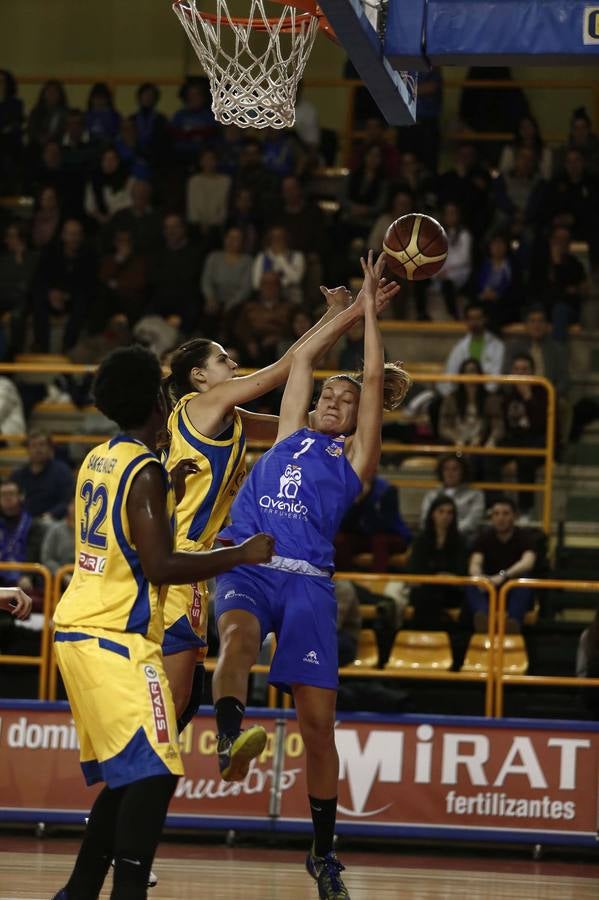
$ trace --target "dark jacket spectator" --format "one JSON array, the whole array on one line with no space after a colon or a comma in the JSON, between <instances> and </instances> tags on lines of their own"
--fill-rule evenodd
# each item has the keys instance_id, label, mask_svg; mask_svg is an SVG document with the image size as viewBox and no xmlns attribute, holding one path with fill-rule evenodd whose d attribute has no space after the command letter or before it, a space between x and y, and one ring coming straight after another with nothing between
<instances>
[{"instance_id":1,"label":"dark jacket spectator","mask_svg":"<svg viewBox=\"0 0 599 900\"><path fill-rule=\"evenodd\" d=\"M424 575L448 574L453 575L465 575L467 567L467 555L466 544L457 527L457 510L454 501L448 496L441 494L433 500L428 510L423 529L416 537L411 548L408 567L410 573ZM418 630L446 630L451 621L446 612L447 608L461 607L463 592L462 588L449 585L436 585L425 584L411 588L410 601L414 608L412 627Z\"/></svg>"},{"instance_id":2,"label":"dark jacket spectator","mask_svg":"<svg viewBox=\"0 0 599 900\"><path fill-rule=\"evenodd\" d=\"M96 316L96 325L105 324L113 315L120 313L125 314L131 326L143 315L146 302L146 287L147 283L146 262L143 256L134 250L131 233L121 230L115 233L113 253L102 258L99 269L99 282L102 289L99 296L101 308Z\"/></svg>"},{"instance_id":3,"label":"dark jacket spectator","mask_svg":"<svg viewBox=\"0 0 599 900\"><path fill-rule=\"evenodd\" d=\"M87 111L85 117L85 125L91 140L103 143L115 139L119 132L121 117L115 108L111 91L105 83L100 82L93 85L89 93Z\"/></svg>"},{"instance_id":4,"label":"dark jacket spectator","mask_svg":"<svg viewBox=\"0 0 599 900\"><path fill-rule=\"evenodd\" d=\"M29 433L27 446L29 458L29 462L15 470L11 475L11 479L18 484L25 497L25 508L32 517L49 516L55 519L63 518L66 514L68 503L72 500L75 484L72 470L63 462L55 459L53 446L49 436L41 432L33 431Z\"/></svg>"},{"instance_id":5,"label":"dark jacket spectator","mask_svg":"<svg viewBox=\"0 0 599 900\"><path fill-rule=\"evenodd\" d=\"M207 78L194 76L188 78L178 94L185 105L173 115L171 122L171 130L175 154L181 162L188 163L195 159L202 148L207 143L215 141L218 133L218 128L210 104L210 96Z\"/></svg>"},{"instance_id":6,"label":"dark jacket spectator","mask_svg":"<svg viewBox=\"0 0 599 900\"><path fill-rule=\"evenodd\" d=\"M107 251L112 249L115 234L119 231L126 231L131 234L135 251L151 258L162 246L163 237L162 230L162 219L159 212L152 207L152 186L148 181L132 178L129 185L130 206L115 212L102 230L102 245Z\"/></svg>"},{"instance_id":7,"label":"dark jacket spectator","mask_svg":"<svg viewBox=\"0 0 599 900\"><path fill-rule=\"evenodd\" d=\"M63 350L67 350L75 344L87 318L88 312L93 303L96 288L97 264L95 253L86 245L82 226L79 221L71 219L64 223L59 244L47 248L41 259L34 287L34 330L36 346L39 352L47 352L49 345L50 316L61 316L64 320Z\"/></svg>"},{"instance_id":8,"label":"dark jacket spectator","mask_svg":"<svg viewBox=\"0 0 599 900\"><path fill-rule=\"evenodd\" d=\"M3 481L0 487L0 559L1 563L38 562L44 531L43 524L35 521L31 513L25 508L22 488L13 477ZM33 581L31 574L20 572L16 566L14 570L0 572L0 585L5 586L17 585L27 592L32 589Z\"/></svg>"},{"instance_id":9,"label":"dark jacket spectator","mask_svg":"<svg viewBox=\"0 0 599 900\"><path fill-rule=\"evenodd\" d=\"M534 362L535 374L546 377L554 386L559 395L565 398L569 385L568 359L566 351L562 343L555 341L550 335L550 327L543 306L536 305L529 308L524 317L525 334L510 341L507 346L504 370L506 374L511 371L513 359L522 354L527 354L531 356Z\"/></svg>"},{"instance_id":10,"label":"dark jacket spectator","mask_svg":"<svg viewBox=\"0 0 599 900\"><path fill-rule=\"evenodd\" d=\"M553 323L554 338L562 343L568 340L568 326L579 321L582 300L586 283L586 273L581 263L570 251L570 232L565 226L558 226L553 229L547 246L533 264L530 282L538 301L544 305L547 315Z\"/></svg>"},{"instance_id":11,"label":"dark jacket spectator","mask_svg":"<svg viewBox=\"0 0 599 900\"><path fill-rule=\"evenodd\" d=\"M165 116L156 109L160 98L160 91L154 83L144 82L137 90L138 109L131 117L135 125L139 149L145 158L155 167L161 166L167 158L170 142L168 122Z\"/></svg>"},{"instance_id":12,"label":"dark jacket spectator","mask_svg":"<svg viewBox=\"0 0 599 900\"><path fill-rule=\"evenodd\" d=\"M49 141L60 141L63 136L66 124L68 105L66 94L63 84L55 79L49 79L41 88L35 105L30 112L27 126L30 144L35 146L42 147Z\"/></svg>"},{"instance_id":13,"label":"dark jacket spectator","mask_svg":"<svg viewBox=\"0 0 599 900\"><path fill-rule=\"evenodd\" d=\"M148 311L164 317L173 316L180 317L184 331L190 331L197 322L200 311L200 282L202 266L202 260L196 248L190 242L185 223L181 217L173 214L165 217L163 223L164 244L162 249L154 255L150 269L150 302Z\"/></svg>"}]
</instances>

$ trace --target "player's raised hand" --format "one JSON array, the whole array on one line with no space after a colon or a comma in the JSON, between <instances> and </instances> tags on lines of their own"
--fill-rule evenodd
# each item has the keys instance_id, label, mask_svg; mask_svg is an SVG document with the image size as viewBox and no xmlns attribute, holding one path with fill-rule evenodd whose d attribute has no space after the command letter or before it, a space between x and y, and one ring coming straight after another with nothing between
<instances>
[{"instance_id":1,"label":"player's raised hand","mask_svg":"<svg viewBox=\"0 0 599 900\"><path fill-rule=\"evenodd\" d=\"M187 458L179 461L170 472L170 475L174 490L177 505L181 502L185 495L186 487L186 478L190 475L200 472L199 466L191 459Z\"/></svg>"},{"instance_id":2,"label":"player's raised hand","mask_svg":"<svg viewBox=\"0 0 599 900\"><path fill-rule=\"evenodd\" d=\"M23 591L19 588L4 588L0 589L0 608L8 611L16 618L20 620L27 619L31 613L32 601L30 597Z\"/></svg>"},{"instance_id":3,"label":"player's raised hand","mask_svg":"<svg viewBox=\"0 0 599 900\"><path fill-rule=\"evenodd\" d=\"M375 264L373 251L370 249L367 260L361 257L361 264L364 275L364 281L355 302L363 313L367 298L374 298L377 315L381 313L387 306L390 301L400 290L400 286L394 281L388 281L382 276L385 266L385 254L381 252Z\"/></svg>"},{"instance_id":4,"label":"player's raised hand","mask_svg":"<svg viewBox=\"0 0 599 900\"><path fill-rule=\"evenodd\" d=\"M248 564L256 564L269 562L272 558L275 544L274 537L265 533L258 533L240 544L239 548L243 556L243 563Z\"/></svg>"},{"instance_id":5,"label":"player's raised hand","mask_svg":"<svg viewBox=\"0 0 599 900\"><path fill-rule=\"evenodd\" d=\"M336 312L340 312L345 310L352 304L353 300L352 294L346 286L338 286L330 289L325 286L321 285L320 290L325 298L328 308Z\"/></svg>"}]
</instances>

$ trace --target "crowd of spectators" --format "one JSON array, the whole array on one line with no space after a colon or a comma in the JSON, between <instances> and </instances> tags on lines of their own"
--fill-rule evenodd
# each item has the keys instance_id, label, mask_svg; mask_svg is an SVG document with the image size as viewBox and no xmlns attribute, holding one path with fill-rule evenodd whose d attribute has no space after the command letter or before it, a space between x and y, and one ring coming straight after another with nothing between
<instances>
[{"instance_id":1,"label":"crowd of spectators","mask_svg":"<svg viewBox=\"0 0 599 900\"><path fill-rule=\"evenodd\" d=\"M439 218L446 228L450 246L445 266L432 281L404 287L390 315L428 321L435 296L441 299L445 318L464 321L466 330L446 358L447 373L545 375L564 399L568 386L568 328L580 320L581 306L599 264L599 142L583 107L572 112L568 140L560 147L548 148L523 94L510 116L513 140L502 146L457 143L441 155L438 125L443 83L438 71L424 78L419 124L413 129L392 129L367 111L348 157L349 171L338 204L320 205L318 170L335 155L319 126L316 110L300 93L296 128L249 132L214 121L206 79L191 77L180 87L181 108L170 118L160 111L160 92L153 83L141 84L133 113L119 111L106 84L93 85L85 109L73 108L60 81L48 80L31 110L25 110L13 75L0 70L0 196L31 195L31 215L2 215L3 250L0 254L0 359L10 360L25 349L42 352L57 348L51 335L60 328L62 349L73 361L94 363L115 346L138 340L165 356L182 339L198 334L221 341L242 366L268 365L313 324L322 300L320 284L346 282L356 273L356 257L369 246L380 250L386 228L397 217L418 209ZM425 495L416 540L401 517L397 490L382 478L374 478L349 514L337 546L341 568L349 568L359 549L369 552L379 570L395 554L411 572L485 573L495 578L503 571L531 571L536 559L527 536L518 530L516 504L525 515L532 511L532 491L506 496L472 489L470 481L532 482L542 457L483 457L467 452L472 447L543 447L546 439L546 392L522 383L503 388L488 384L441 384L428 400L432 439L461 448L438 459L439 486ZM53 571L73 557L73 475L44 434L28 434L28 464L10 474L0 489L0 559L20 562L41 558ZM416 623L441 627L458 594L450 589L412 591ZM13 380L0 375L0 430L3 436L26 431L24 408ZM359 369L363 335L359 324L327 360L327 365ZM517 596L509 613L519 627L531 597ZM480 623L485 601L472 591L463 601ZM35 591L35 582L15 570L2 577ZM571 248L575 240L588 246L588 271ZM506 343L502 328L523 321L524 332ZM466 125L477 115L468 96L461 106ZM356 642L356 622L352 611L348 659ZM487 509L491 509L491 530L481 531Z\"/></svg>"}]
</instances>

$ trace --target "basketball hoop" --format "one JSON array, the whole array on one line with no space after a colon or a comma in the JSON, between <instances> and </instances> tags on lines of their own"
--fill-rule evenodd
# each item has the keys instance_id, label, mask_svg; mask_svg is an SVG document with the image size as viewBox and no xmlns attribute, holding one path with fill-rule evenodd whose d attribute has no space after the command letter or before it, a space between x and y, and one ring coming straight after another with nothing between
<instances>
[{"instance_id":1,"label":"basketball hoop","mask_svg":"<svg viewBox=\"0 0 599 900\"><path fill-rule=\"evenodd\" d=\"M216 13L207 13L197 8L197 0L174 0L173 9L184 27L199 60L209 79L212 96L212 107L216 120L223 124L234 124L242 128L288 128L294 125L296 92L319 28L326 28L325 21L311 0L301 5L309 11L300 11L293 5L284 5L280 17L269 18L265 11L264 0L251 0L248 18L241 18L230 15L226 0L216 0Z\"/></svg>"}]
</instances>

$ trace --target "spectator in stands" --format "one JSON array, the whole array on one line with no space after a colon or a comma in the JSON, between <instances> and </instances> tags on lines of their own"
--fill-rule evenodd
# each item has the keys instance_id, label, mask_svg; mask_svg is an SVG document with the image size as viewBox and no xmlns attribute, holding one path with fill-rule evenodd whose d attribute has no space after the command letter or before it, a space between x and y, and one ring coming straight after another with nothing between
<instances>
[{"instance_id":1,"label":"spectator in stands","mask_svg":"<svg viewBox=\"0 0 599 900\"><path fill-rule=\"evenodd\" d=\"M386 177L391 181L396 181L399 176L401 161L401 155L396 146L396 132L394 128L389 128L379 115L371 115L365 120L362 136L358 143L354 146L349 167L353 170L358 169L363 163L366 155L372 146L377 146L382 154L383 166Z\"/></svg>"},{"instance_id":2,"label":"spectator in stands","mask_svg":"<svg viewBox=\"0 0 599 900\"><path fill-rule=\"evenodd\" d=\"M337 630L339 665L341 667L351 664L356 658L358 646L358 641L362 623L359 598L357 591L351 581L338 578L335 582L335 596L337 603Z\"/></svg>"},{"instance_id":3,"label":"spectator in stands","mask_svg":"<svg viewBox=\"0 0 599 900\"><path fill-rule=\"evenodd\" d=\"M270 211L268 219L270 225L284 228L287 232L290 245L307 256L314 254L317 256L326 252L325 238L325 227L322 213L317 204L306 196L305 190L297 177L293 176L288 176L281 181L281 194L282 204L277 204L276 208Z\"/></svg>"},{"instance_id":4,"label":"spectator in stands","mask_svg":"<svg viewBox=\"0 0 599 900\"><path fill-rule=\"evenodd\" d=\"M238 169L240 159L244 145L244 130L237 125L230 124L222 126L219 137L220 138L217 149L220 170L235 178Z\"/></svg>"},{"instance_id":5,"label":"spectator in stands","mask_svg":"<svg viewBox=\"0 0 599 900\"><path fill-rule=\"evenodd\" d=\"M442 442L462 446L495 446L503 436L504 430L501 398L495 393L488 393L482 383L459 383L454 391L443 398L440 409L438 433ZM480 363L474 359L466 359L459 368L459 374L482 374Z\"/></svg>"},{"instance_id":6,"label":"spectator in stands","mask_svg":"<svg viewBox=\"0 0 599 900\"><path fill-rule=\"evenodd\" d=\"M62 155L65 178L66 195L64 190L59 190L68 214L78 217L83 214L83 196L87 179L96 165L98 157L98 148L91 141L89 132L86 128L84 115L80 109L71 109L67 115L66 129L62 144Z\"/></svg>"},{"instance_id":7,"label":"spectator in stands","mask_svg":"<svg viewBox=\"0 0 599 900\"><path fill-rule=\"evenodd\" d=\"M65 516L68 504L72 500L75 484L72 471L67 464L54 458L54 448L50 436L40 430L31 430L27 439L28 463L13 471L10 478L19 486L25 497L25 508L32 517L46 517L59 520Z\"/></svg>"},{"instance_id":8,"label":"spectator in stands","mask_svg":"<svg viewBox=\"0 0 599 900\"><path fill-rule=\"evenodd\" d=\"M44 565L54 574L60 567L73 564L75 560L75 545L76 541L75 526L75 503L72 499L67 506L66 517L62 520L51 523L46 530L40 550L40 563ZM63 575L62 586L64 589L71 580L71 575Z\"/></svg>"},{"instance_id":9,"label":"spectator in stands","mask_svg":"<svg viewBox=\"0 0 599 900\"><path fill-rule=\"evenodd\" d=\"M252 285L255 290L260 286L263 275L268 272L276 272L280 278L280 282L284 297L292 303L302 303L301 283L306 269L305 257L302 252L290 247L287 232L283 227L272 227L266 234L263 251L257 254L252 266Z\"/></svg>"},{"instance_id":10,"label":"spectator in stands","mask_svg":"<svg viewBox=\"0 0 599 900\"><path fill-rule=\"evenodd\" d=\"M114 140L119 133L121 117L114 105L112 94L107 84L100 82L92 86L88 98L87 111L85 117L85 126L92 141L105 143Z\"/></svg>"},{"instance_id":11,"label":"spectator in stands","mask_svg":"<svg viewBox=\"0 0 599 900\"><path fill-rule=\"evenodd\" d=\"M243 252L253 255L257 252L259 235L261 228L260 219L251 190L247 188L239 188L233 192L231 199L231 206L226 225L227 228L237 228L242 232L243 238L242 246Z\"/></svg>"},{"instance_id":12,"label":"spectator in stands","mask_svg":"<svg viewBox=\"0 0 599 900\"><path fill-rule=\"evenodd\" d=\"M103 151L98 168L86 186L84 203L85 211L91 217L100 225L105 225L116 212L131 206L131 177L127 165L122 161L114 148L110 147Z\"/></svg>"},{"instance_id":13,"label":"spectator in stands","mask_svg":"<svg viewBox=\"0 0 599 900\"><path fill-rule=\"evenodd\" d=\"M523 354L528 354L533 359L535 374L546 377L555 387L559 396L565 397L569 388L568 358L563 344L554 340L550 335L550 328L544 308L541 304L534 304L527 308L524 317L524 335L513 339L507 345L504 367L505 374L511 372L513 359Z\"/></svg>"},{"instance_id":14,"label":"spectator in stands","mask_svg":"<svg viewBox=\"0 0 599 900\"><path fill-rule=\"evenodd\" d=\"M0 375L0 434L2 437L12 435L23 435L26 429L24 409L21 397L17 388L11 378L4 375Z\"/></svg>"},{"instance_id":15,"label":"spectator in stands","mask_svg":"<svg viewBox=\"0 0 599 900\"><path fill-rule=\"evenodd\" d=\"M19 484L12 478L7 478L0 485L0 559L2 563L39 562L41 545L45 529L42 523L34 520L31 513L25 508L23 492ZM0 571L0 585L4 587L15 585L28 593L32 591L33 583L31 575L15 569L10 571Z\"/></svg>"},{"instance_id":16,"label":"spectator in stands","mask_svg":"<svg viewBox=\"0 0 599 900\"><path fill-rule=\"evenodd\" d=\"M207 258L202 273L202 291L204 298L204 314L220 317L225 313L228 313L248 298L252 291L252 257L243 251L243 232L239 229L234 227L228 229L225 234L222 249L211 252Z\"/></svg>"},{"instance_id":17,"label":"spectator in stands","mask_svg":"<svg viewBox=\"0 0 599 900\"><path fill-rule=\"evenodd\" d=\"M376 476L369 482L364 484L363 489L348 511L341 524L335 544L336 550L336 563L338 568L350 570L355 568L354 558L357 553L372 553L372 562L367 565L374 571L387 571L391 554L404 554L412 539L412 533L401 515L399 493L396 487L381 476Z\"/></svg>"},{"instance_id":18,"label":"spectator in stands","mask_svg":"<svg viewBox=\"0 0 599 900\"><path fill-rule=\"evenodd\" d=\"M9 346L7 352L9 356L21 350L25 335L25 321L31 297L31 292L39 262L39 254L28 247L25 230L22 224L16 222L8 225L4 233L4 242L5 252L0 255L0 336Z\"/></svg>"},{"instance_id":19,"label":"spectator in stands","mask_svg":"<svg viewBox=\"0 0 599 900\"><path fill-rule=\"evenodd\" d=\"M490 179L488 173L480 163L476 146L469 143L463 143L457 147L454 167L440 175L433 184L437 207L442 207L450 201L460 206L464 222L476 238L480 238L490 223L492 214Z\"/></svg>"},{"instance_id":20,"label":"spectator in stands","mask_svg":"<svg viewBox=\"0 0 599 900\"><path fill-rule=\"evenodd\" d=\"M320 132L319 117L317 109L315 105L305 97L303 80L298 83L296 98L294 131L301 142L308 150L315 151L319 148L320 142Z\"/></svg>"},{"instance_id":21,"label":"spectator in stands","mask_svg":"<svg viewBox=\"0 0 599 900\"><path fill-rule=\"evenodd\" d=\"M351 171L348 179L345 209L342 215L346 235L350 238L366 238L376 219L384 209L385 201L388 188L387 181L387 175L383 162L383 154L379 144L373 144L365 150L361 163Z\"/></svg>"},{"instance_id":22,"label":"spectator in stands","mask_svg":"<svg viewBox=\"0 0 599 900\"><path fill-rule=\"evenodd\" d=\"M148 162L143 155L139 144L136 125L132 117L126 117L121 120L119 133L112 145L122 163L132 177L146 180L150 178L151 170Z\"/></svg>"},{"instance_id":23,"label":"spectator in stands","mask_svg":"<svg viewBox=\"0 0 599 900\"><path fill-rule=\"evenodd\" d=\"M517 509L513 501L506 497L496 501L491 510L491 527L481 531L474 544L469 562L469 576L485 576L498 588L510 579L525 577L531 573L535 565L536 555L532 538L523 530L516 525ZM506 632L511 633L520 631L526 612L532 607L533 591L529 588L514 588L508 594ZM484 633L488 631L488 594L482 588L468 587L466 591L468 602L474 616L475 632Z\"/></svg>"},{"instance_id":24,"label":"spectator in stands","mask_svg":"<svg viewBox=\"0 0 599 900\"><path fill-rule=\"evenodd\" d=\"M504 176L514 169L516 155L519 149L524 147L532 151L535 159L535 168L537 172L543 179L547 180L551 178L553 169L553 156L550 148L544 144L537 121L533 116L526 114L519 120L513 143L505 145L502 150L498 168Z\"/></svg>"},{"instance_id":25,"label":"spectator in stands","mask_svg":"<svg viewBox=\"0 0 599 900\"><path fill-rule=\"evenodd\" d=\"M573 239L588 242L591 262L596 266L599 261L599 188L597 180L589 174L586 168L585 157L579 149L571 148L566 153L563 168L549 184L546 189L539 193L539 202L535 203L532 213L540 227L562 225L569 229Z\"/></svg>"},{"instance_id":26,"label":"spectator in stands","mask_svg":"<svg viewBox=\"0 0 599 900\"><path fill-rule=\"evenodd\" d=\"M467 127L477 132L500 131L514 132L519 121L529 113L528 102L523 90L519 86L496 88L481 86L468 86L468 81L483 80L511 81L513 77L510 68L502 66L475 66L468 69L466 85L463 87L460 99L459 112L460 118Z\"/></svg>"},{"instance_id":27,"label":"spectator in stands","mask_svg":"<svg viewBox=\"0 0 599 900\"><path fill-rule=\"evenodd\" d=\"M458 515L454 499L441 493L430 503L422 530L416 537L411 548L408 567L410 573L424 575L465 575L467 571L467 556L466 544L458 529ZM415 608L411 627L418 630L448 630L452 622L447 613L447 609L461 607L464 589L455 586L424 584L412 587L410 594L410 603Z\"/></svg>"},{"instance_id":28,"label":"spectator in stands","mask_svg":"<svg viewBox=\"0 0 599 900\"><path fill-rule=\"evenodd\" d=\"M503 386L504 437L498 442L499 446L530 448L541 448L545 446L547 430L547 412L548 404L547 393L541 385L521 383ZM543 457L525 456L501 457L501 473L505 481L529 483L534 482L536 471L543 462ZM528 353L520 353L513 356L509 374L521 376L531 376L535 374L534 360ZM532 492L520 492L519 505L523 515L528 515L532 509L534 497Z\"/></svg>"},{"instance_id":29,"label":"spectator in stands","mask_svg":"<svg viewBox=\"0 0 599 900\"><path fill-rule=\"evenodd\" d=\"M519 212L528 219L530 212L530 203L531 199L540 186L546 184L542 180L537 167L537 160L533 148L522 146L516 150L513 167L506 172L501 174L494 182L497 205L506 216L510 217Z\"/></svg>"},{"instance_id":30,"label":"spectator in stands","mask_svg":"<svg viewBox=\"0 0 599 900\"><path fill-rule=\"evenodd\" d=\"M592 124L585 107L579 107L572 113L569 138L566 147L561 148L557 153L556 168L559 169L564 167L568 150L575 149L581 153L584 159L586 168L590 175L599 177L599 138L592 131Z\"/></svg>"},{"instance_id":31,"label":"spectator in stands","mask_svg":"<svg viewBox=\"0 0 599 900\"><path fill-rule=\"evenodd\" d=\"M457 297L465 291L471 275L472 267L472 233L461 223L461 212L458 204L449 202L444 205L441 217L441 221L445 229L448 239L448 252L446 261L440 271L433 279L440 284L443 296L448 313L456 320L460 318L457 303Z\"/></svg>"},{"instance_id":32,"label":"spectator in stands","mask_svg":"<svg viewBox=\"0 0 599 900\"><path fill-rule=\"evenodd\" d=\"M277 346L287 333L290 314L290 307L283 297L280 275L272 269L263 272L256 297L246 302L243 306L233 326L234 336L241 351L244 365L262 367L269 364L275 360Z\"/></svg>"},{"instance_id":33,"label":"spectator in stands","mask_svg":"<svg viewBox=\"0 0 599 900\"><path fill-rule=\"evenodd\" d=\"M476 288L478 301L485 305L487 320L494 328L498 328L508 323L519 319L517 304L518 297L517 290L517 274L509 250L509 245L505 235L497 234L488 241L487 252L478 271L476 278Z\"/></svg>"},{"instance_id":34,"label":"spectator in stands","mask_svg":"<svg viewBox=\"0 0 599 900\"><path fill-rule=\"evenodd\" d=\"M55 79L47 80L40 90L37 101L29 115L27 129L30 144L38 151L49 141L61 141L65 130L68 108L66 93L62 82Z\"/></svg>"},{"instance_id":35,"label":"spectator in stands","mask_svg":"<svg viewBox=\"0 0 599 900\"><path fill-rule=\"evenodd\" d=\"M280 129L267 128L262 131L262 156L266 169L279 179L291 176L299 170L299 160L301 155L301 149L292 132L284 131Z\"/></svg>"},{"instance_id":36,"label":"spectator in stands","mask_svg":"<svg viewBox=\"0 0 599 900\"><path fill-rule=\"evenodd\" d=\"M170 214L163 219L163 231L164 243L163 248L154 255L150 274L151 298L148 311L164 317L175 316L180 319L184 331L189 332L196 324L200 311L199 292L202 264L202 259L189 239L186 224L180 215Z\"/></svg>"},{"instance_id":37,"label":"spectator in stands","mask_svg":"<svg viewBox=\"0 0 599 900\"><path fill-rule=\"evenodd\" d=\"M135 124L139 149L141 153L151 165L159 167L167 157L170 141L167 118L156 109L160 98L160 92L157 86L149 82L144 82L138 89L136 93L138 108L131 118Z\"/></svg>"},{"instance_id":38,"label":"spectator in stands","mask_svg":"<svg viewBox=\"0 0 599 900\"><path fill-rule=\"evenodd\" d=\"M0 193L15 193L15 183L14 179L18 177L18 166L20 161L21 135L23 116L23 103L17 96L17 86L16 81L12 73L5 69L0 69Z\"/></svg>"},{"instance_id":39,"label":"spectator in stands","mask_svg":"<svg viewBox=\"0 0 599 900\"><path fill-rule=\"evenodd\" d=\"M145 258L140 254L135 252L131 233L125 230L120 230L115 233L113 252L103 257L100 264L98 276L100 285L103 289L99 295L99 308L96 313L95 331L102 327L114 314L123 313L132 327L143 314L146 305L147 267Z\"/></svg>"},{"instance_id":40,"label":"spectator in stands","mask_svg":"<svg viewBox=\"0 0 599 900\"><path fill-rule=\"evenodd\" d=\"M581 263L570 251L570 232L565 226L556 226L552 230L547 249L542 252L533 264L531 275L531 288L543 304L553 325L553 338L562 343L568 341L568 326L579 322L581 306L587 283L585 270Z\"/></svg>"},{"instance_id":41,"label":"spectator in stands","mask_svg":"<svg viewBox=\"0 0 599 900\"><path fill-rule=\"evenodd\" d=\"M218 135L218 129L210 104L210 96L207 77L189 76L179 92L179 97L184 105L173 115L171 122L171 129L176 157L181 163L188 164L195 160L203 147L215 141Z\"/></svg>"},{"instance_id":42,"label":"spectator in stands","mask_svg":"<svg viewBox=\"0 0 599 900\"><path fill-rule=\"evenodd\" d=\"M62 223L62 212L60 200L56 186L50 186L42 187L37 197L31 228L32 246L37 250L42 249L58 237Z\"/></svg>"},{"instance_id":43,"label":"spectator in stands","mask_svg":"<svg viewBox=\"0 0 599 900\"><path fill-rule=\"evenodd\" d=\"M599 611L598 609L591 623L580 635L576 657L576 676L580 678L594 678L599 677ZM582 692L584 704L591 713L594 719L599 719L599 692L597 688L585 688Z\"/></svg>"},{"instance_id":44,"label":"spectator in stands","mask_svg":"<svg viewBox=\"0 0 599 900\"><path fill-rule=\"evenodd\" d=\"M465 322L468 334L454 346L449 355L445 367L446 373L457 374L463 362L467 359L474 359L479 362L484 374L491 375L501 374L503 366L505 347L503 341L498 338L486 329L485 306L480 302L470 302L465 309ZM455 383L440 383L437 388L442 395L446 395L455 390ZM497 384L489 383L484 386L489 391L497 390Z\"/></svg>"},{"instance_id":45,"label":"spectator in stands","mask_svg":"<svg viewBox=\"0 0 599 900\"><path fill-rule=\"evenodd\" d=\"M130 183L129 189L131 205L116 212L103 229L103 243L107 249L111 248L114 237L117 231L127 231L131 233L135 252L151 257L159 250L162 244L162 220L160 214L152 207L152 186L148 181L133 178Z\"/></svg>"},{"instance_id":46,"label":"spectator in stands","mask_svg":"<svg viewBox=\"0 0 599 900\"><path fill-rule=\"evenodd\" d=\"M257 139L251 138L244 142L239 159L239 166L234 177L234 191L247 188L251 192L255 209L260 219L267 220L279 199L279 179L266 169L262 156L262 145Z\"/></svg>"},{"instance_id":47,"label":"spectator in stands","mask_svg":"<svg viewBox=\"0 0 599 900\"><path fill-rule=\"evenodd\" d=\"M206 148L199 155L199 172L190 177L187 184L187 220L199 228L205 246L213 250L220 242L227 214L230 191L232 182L231 177L218 171L218 159L214 150Z\"/></svg>"},{"instance_id":48,"label":"spectator in stands","mask_svg":"<svg viewBox=\"0 0 599 900\"><path fill-rule=\"evenodd\" d=\"M38 195L44 187L52 187L58 192L62 206L69 195L69 174L65 169L61 144L55 141L48 141L41 149L41 154L38 160L31 162L24 180L25 188L30 194Z\"/></svg>"},{"instance_id":49,"label":"spectator in stands","mask_svg":"<svg viewBox=\"0 0 599 900\"><path fill-rule=\"evenodd\" d=\"M461 454L455 453L440 455L437 465L436 473L440 483L440 487L429 490L423 498L420 517L421 527L425 525L429 511L433 503L439 496L448 497L455 503L457 514L457 527L466 540L470 540L476 532L482 521L485 511L484 496L482 491L469 487L470 476L470 468L468 462Z\"/></svg>"},{"instance_id":50,"label":"spectator in stands","mask_svg":"<svg viewBox=\"0 0 599 900\"><path fill-rule=\"evenodd\" d=\"M95 298L97 261L94 252L85 245L83 227L79 221L70 218L63 225L60 244L48 247L42 257L34 286L34 312L33 321L36 349L40 352L48 352L50 332L50 316L58 316L64 321L63 350L66 351L75 344Z\"/></svg>"},{"instance_id":51,"label":"spectator in stands","mask_svg":"<svg viewBox=\"0 0 599 900\"><path fill-rule=\"evenodd\" d=\"M414 198L410 191L403 187L394 191L391 197L387 209L380 214L374 223L367 240L368 247L378 251L382 250L383 240L388 228L396 219L413 212L414 208Z\"/></svg>"}]
</instances>

